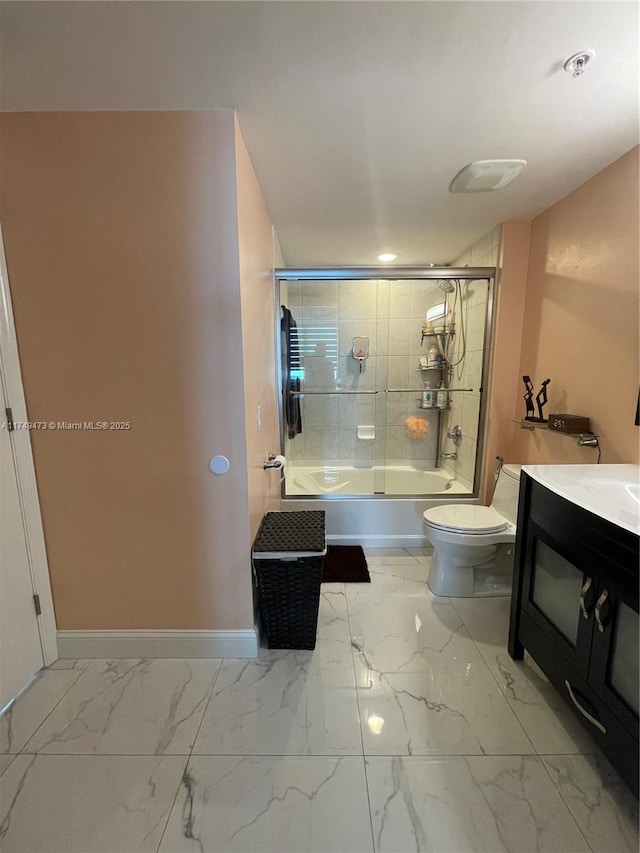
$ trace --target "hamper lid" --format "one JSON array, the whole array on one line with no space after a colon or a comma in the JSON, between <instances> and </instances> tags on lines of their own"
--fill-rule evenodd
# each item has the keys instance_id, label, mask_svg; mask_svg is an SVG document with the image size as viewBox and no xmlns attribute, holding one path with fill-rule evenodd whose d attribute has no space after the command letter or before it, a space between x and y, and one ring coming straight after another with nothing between
<instances>
[{"instance_id":1,"label":"hamper lid","mask_svg":"<svg viewBox=\"0 0 640 853\"><path fill-rule=\"evenodd\" d=\"M282 554L292 556L296 554L301 556L324 553L326 549L325 532L325 511L283 511L281 512L268 512L264 517L253 547L253 554L256 559L278 556Z\"/></svg>"}]
</instances>

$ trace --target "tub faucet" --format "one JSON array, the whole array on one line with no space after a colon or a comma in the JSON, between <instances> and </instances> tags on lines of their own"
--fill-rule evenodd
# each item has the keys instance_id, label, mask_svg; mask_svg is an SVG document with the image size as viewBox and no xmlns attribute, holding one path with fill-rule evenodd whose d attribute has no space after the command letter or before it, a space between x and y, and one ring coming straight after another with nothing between
<instances>
[{"instance_id":1,"label":"tub faucet","mask_svg":"<svg viewBox=\"0 0 640 853\"><path fill-rule=\"evenodd\" d=\"M453 451L455 452L445 452L441 454L443 459L447 459L456 460L457 458L457 452Z\"/></svg>"}]
</instances>

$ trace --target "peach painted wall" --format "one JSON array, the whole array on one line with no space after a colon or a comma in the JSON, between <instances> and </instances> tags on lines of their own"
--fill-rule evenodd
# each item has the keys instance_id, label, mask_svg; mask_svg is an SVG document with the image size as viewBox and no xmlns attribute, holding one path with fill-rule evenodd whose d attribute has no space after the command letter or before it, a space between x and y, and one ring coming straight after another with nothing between
<instances>
[{"instance_id":1,"label":"peach painted wall","mask_svg":"<svg viewBox=\"0 0 640 853\"><path fill-rule=\"evenodd\" d=\"M635 148L532 221L525 312L519 374L530 374L536 385L550 376L548 412L567 412L591 417L591 429L600 436L603 463L640 462L640 429L634 425L639 383L639 287L638 148ZM538 430L532 433L513 427L512 458L530 463L596 462L597 451L577 447L572 440ZM524 404L520 399L515 413L519 418L524 412Z\"/></svg>"},{"instance_id":2,"label":"peach painted wall","mask_svg":"<svg viewBox=\"0 0 640 853\"><path fill-rule=\"evenodd\" d=\"M6 113L2 118L1 215L29 417L35 421L131 421L130 431L40 431L31 435L59 629L250 628L253 624L249 555L250 535L242 355L243 328L238 246L240 226L244 248L243 270L253 269L246 222L259 221L261 242L267 229L264 211L250 211L256 200L247 202L247 166L242 154L240 213L237 205L235 119L231 111L205 112ZM225 476L212 476L207 463L216 452L229 456L232 470ZM262 241L254 270L269 266Z\"/></svg>"},{"instance_id":3,"label":"peach painted wall","mask_svg":"<svg viewBox=\"0 0 640 853\"><path fill-rule=\"evenodd\" d=\"M508 221L502 224L497 268L496 287L494 298L494 334L491 351L489 391L489 408L487 420L482 483L484 500L489 503L493 492L494 480L493 475L497 456L502 456L506 462L517 462L512 445L514 429L511 420L519 409L519 397L522 385L519 370L519 356L523 331L531 223L527 221Z\"/></svg>"},{"instance_id":4,"label":"peach painted wall","mask_svg":"<svg viewBox=\"0 0 640 853\"><path fill-rule=\"evenodd\" d=\"M242 319L242 348L247 449L247 463L250 524L250 534L253 541L265 511L279 509L280 491L280 474L276 471L262 469L269 452L278 453L280 444L277 403L275 349L274 292L274 237L271 223L252 164L239 128L236 123L236 148L240 273ZM261 410L261 427L258 432L257 415L258 405Z\"/></svg>"}]
</instances>

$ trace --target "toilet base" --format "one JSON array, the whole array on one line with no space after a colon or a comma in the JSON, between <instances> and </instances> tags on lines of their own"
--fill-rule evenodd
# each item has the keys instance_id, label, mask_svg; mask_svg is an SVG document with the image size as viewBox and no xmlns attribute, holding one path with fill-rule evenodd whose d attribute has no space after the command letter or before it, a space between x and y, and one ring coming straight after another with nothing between
<instances>
[{"instance_id":1,"label":"toilet base","mask_svg":"<svg viewBox=\"0 0 640 853\"><path fill-rule=\"evenodd\" d=\"M509 596L511 592L514 556L514 546L512 542L470 550L479 552L470 557L474 560L470 564L460 560L458 550L455 559L448 549L434 548L427 583L430 589L435 595L445 597L490 597Z\"/></svg>"}]
</instances>

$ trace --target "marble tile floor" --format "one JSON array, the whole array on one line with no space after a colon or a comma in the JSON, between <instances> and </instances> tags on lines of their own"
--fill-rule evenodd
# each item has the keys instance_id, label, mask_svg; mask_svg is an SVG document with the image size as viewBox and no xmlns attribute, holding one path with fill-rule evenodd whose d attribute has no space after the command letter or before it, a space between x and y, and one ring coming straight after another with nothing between
<instances>
[{"instance_id":1,"label":"marble tile floor","mask_svg":"<svg viewBox=\"0 0 640 853\"><path fill-rule=\"evenodd\" d=\"M429 553L417 548L368 551L371 585L324 584L315 652L262 651L258 660L176 660L60 661L41 673L0 720L0 850L27 853L92 853L210 851L318 853L512 851L519 853L614 853L638 850L638 804L532 661L513 663L506 651L508 599L438 599L426 587Z\"/></svg>"}]
</instances>

